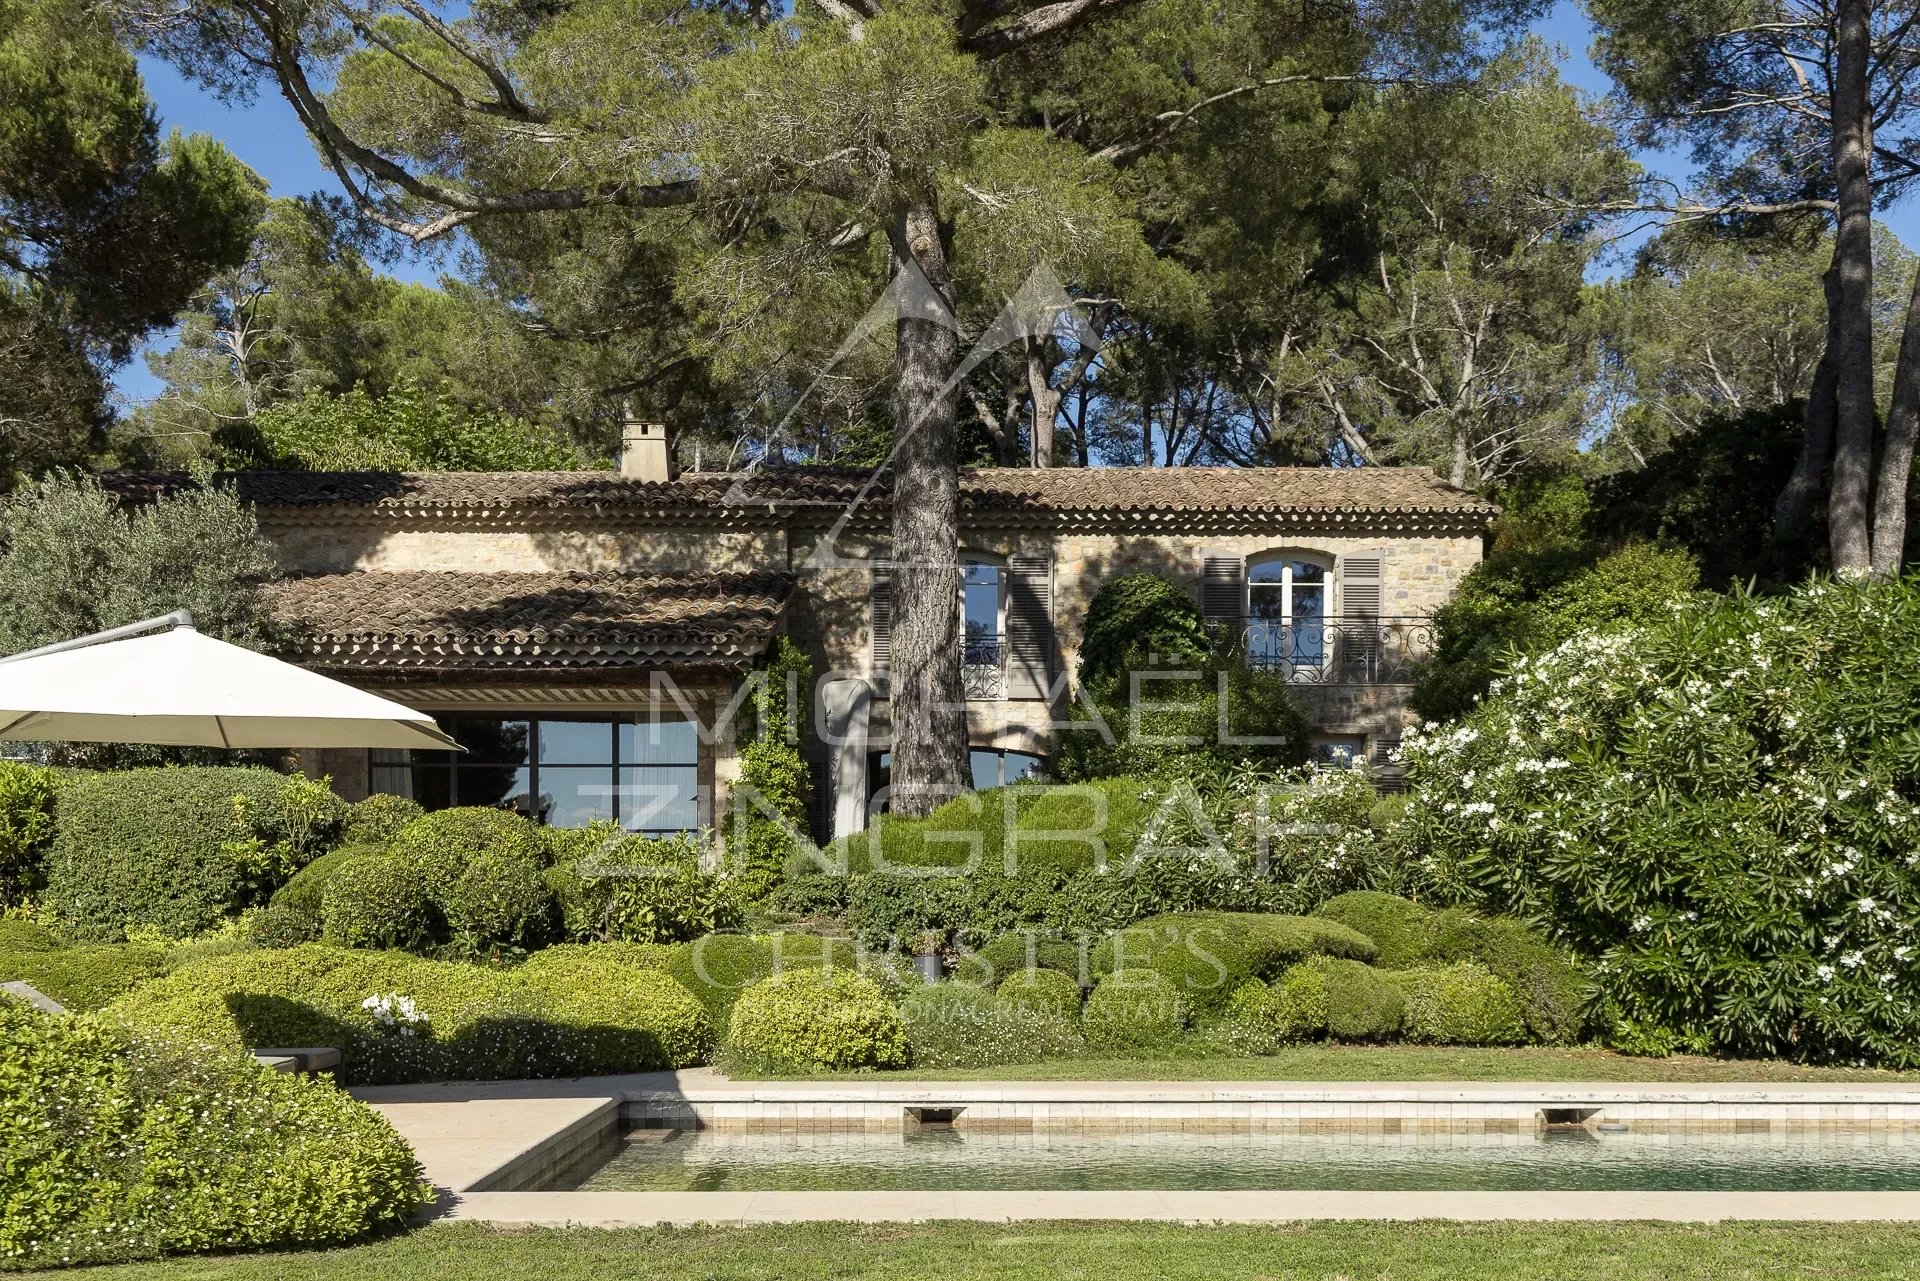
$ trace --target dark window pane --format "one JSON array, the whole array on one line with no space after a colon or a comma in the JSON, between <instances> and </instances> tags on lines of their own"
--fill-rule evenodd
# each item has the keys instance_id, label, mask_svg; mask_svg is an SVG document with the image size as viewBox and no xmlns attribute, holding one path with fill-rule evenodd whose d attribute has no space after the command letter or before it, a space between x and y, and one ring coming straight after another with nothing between
<instances>
[{"instance_id":1,"label":"dark window pane","mask_svg":"<svg viewBox=\"0 0 1920 1281\"><path fill-rule=\"evenodd\" d=\"M453 807L454 802L451 787L452 779L451 770L443 765L416 764L413 768L412 797L427 810L432 811Z\"/></svg>"},{"instance_id":2,"label":"dark window pane","mask_svg":"<svg viewBox=\"0 0 1920 1281\"><path fill-rule=\"evenodd\" d=\"M612 764L614 736L612 723L604 718L589 720L543 718L538 725L538 758L540 762L576 765Z\"/></svg>"},{"instance_id":3,"label":"dark window pane","mask_svg":"<svg viewBox=\"0 0 1920 1281\"><path fill-rule=\"evenodd\" d=\"M621 764L629 765L693 765L698 761L698 743L695 725L691 721L680 717L642 717L633 722L619 725L619 751Z\"/></svg>"},{"instance_id":4,"label":"dark window pane","mask_svg":"<svg viewBox=\"0 0 1920 1281\"><path fill-rule=\"evenodd\" d=\"M990 750L973 750L969 752L973 787L976 791L989 789L999 786L1000 757L998 753Z\"/></svg>"},{"instance_id":5,"label":"dark window pane","mask_svg":"<svg viewBox=\"0 0 1920 1281\"><path fill-rule=\"evenodd\" d=\"M1249 581L1255 583L1270 583L1277 584L1282 583L1286 567L1286 561L1269 560L1255 563L1249 567L1248 576Z\"/></svg>"},{"instance_id":6,"label":"dark window pane","mask_svg":"<svg viewBox=\"0 0 1920 1281\"><path fill-rule=\"evenodd\" d=\"M461 766L456 768L455 803L460 806L505 806L527 814L534 812L530 802L531 782L529 769L491 766Z\"/></svg>"},{"instance_id":7,"label":"dark window pane","mask_svg":"<svg viewBox=\"0 0 1920 1281\"><path fill-rule=\"evenodd\" d=\"M1297 561L1292 563L1292 576L1296 587L1301 584L1318 584L1324 580L1327 571L1323 566L1309 562Z\"/></svg>"},{"instance_id":8,"label":"dark window pane","mask_svg":"<svg viewBox=\"0 0 1920 1281\"><path fill-rule=\"evenodd\" d=\"M545 822L554 827L583 827L597 819L612 819L615 815L614 776L612 769L605 767L568 768L547 766L539 771L540 798Z\"/></svg>"},{"instance_id":9,"label":"dark window pane","mask_svg":"<svg viewBox=\"0 0 1920 1281\"><path fill-rule=\"evenodd\" d=\"M698 769L691 766L645 766L620 769L620 824L630 831L691 831L699 826Z\"/></svg>"},{"instance_id":10,"label":"dark window pane","mask_svg":"<svg viewBox=\"0 0 1920 1281\"><path fill-rule=\"evenodd\" d=\"M468 751L461 759L463 763L522 765L530 762L531 725L529 721L490 717L461 715L450 719L449 732Z\"/></svg>"}]
</instances>

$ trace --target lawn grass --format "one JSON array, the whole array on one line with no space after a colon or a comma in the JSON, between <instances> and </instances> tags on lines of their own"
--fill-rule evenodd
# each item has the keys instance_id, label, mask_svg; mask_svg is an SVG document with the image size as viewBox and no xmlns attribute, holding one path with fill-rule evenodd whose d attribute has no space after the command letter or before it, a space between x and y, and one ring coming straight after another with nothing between
<instances>
[{"instance_id":1,"label":"lawn grass","mask_svg":"<svg viewBox=\"0 0 1920 1281\"><path fill-rule=\"evenodd\" d=\"M1731 1060L1685 1056L1640 1059L1593 1048L1491 1048L1309 1044L1264 1057L1173 1057L1154 1059L1079 1058L978 1069L936 1069L845 1074L831 1079L1093 1081L1097 1080L1314 1081L1499 1081L1780 1082L1867 1081L1920 1083L1920 1074L1868 1069L1811 1067L1775 1060Z\"/></svg>"},{"instance_id":2,"label":"lawn grass","mask_svg":"<svg viewBox=\"0 0 1920 1281\"><path fill-rule=\"evenodd\" d=\"M943 1281L1233 1281L1685 1281L1753 1281L1757 1279L1920 1278L1920 1227L1888 1224L1486 1224L1345 1222L1264 1227L1042 1222L1015 1224L807 1224L743 1228L500 1230L470 1225L444 1225L348 1250L175 1260L86 1270L88 1281L332 1281L343 1276L403 1281L605 1281L759 1281L813 1278Z\"/></svg>"}]
</instances>

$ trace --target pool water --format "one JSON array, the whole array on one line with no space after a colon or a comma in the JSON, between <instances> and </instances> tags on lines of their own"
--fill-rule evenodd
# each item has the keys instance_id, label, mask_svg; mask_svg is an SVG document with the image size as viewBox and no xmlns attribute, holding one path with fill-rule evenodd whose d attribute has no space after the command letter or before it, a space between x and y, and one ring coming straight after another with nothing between
<instances>
[{"instance_id":1,"label":"pool water","mask_svg":"<svg viewBox=\"0 0 1920 1281\"><path fill-rule=\"evenodd\" d=\"M1002 1132L935 1129L886 1134L855 1132L776 1133L711 1130L652 1132L589 1154L542 1184L544 1190L645 1191L879 1190L1795 1190L1920 1190L1920 1138L1897 1132L1720 1135L1570 1131L1477 1135L1124 1132Z\"/></svg>"}]
</instances>

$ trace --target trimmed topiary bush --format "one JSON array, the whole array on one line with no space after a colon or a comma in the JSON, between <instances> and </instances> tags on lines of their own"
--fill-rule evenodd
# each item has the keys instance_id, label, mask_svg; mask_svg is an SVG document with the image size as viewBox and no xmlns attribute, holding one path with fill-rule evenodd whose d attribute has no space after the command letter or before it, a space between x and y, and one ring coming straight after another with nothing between
<instances>
[{"instance_id":1,"label":"trimmed topiary bush","mask_svg":"<svg viewBox=\"0 0 1920 1281\"><path fill-rule=\"evenodd\" d=\"M512 812L490 807L460 807L428 813L407 823L390 841L393 854L423 870L432 884L449 884L472 859L484 852L502 856L516 856L535 863L545 862L540 829Z\"/></svg>"},{"instance_id":2,"label":"trimmed topiary bush","mask_svg":"<svg viewBox=\"0 0 1920 1281\"><path fill-rule=\"evenodd\" d=\"M1400 897L1375 891L1353 891L1332 898L1314 909L1313 915L1340 923L1368 937L1377 948L1375 963L1386 968L1398 968L1414 965L1428 956L1432 941L1433 913L1421 905Z\"/></svg>"},{"instance_id":3,"label":"trimmed topiary bush","mask_svg":"<svg viewBox=\"0 0 1920 1281\"><path fill-rule=\"evenodd\" d=\"M653 839L622 832L609 823L548 833L554 864L545 876L556 898L565 936L576 941L626 941L672 943L738 927L743 918L741 895L735 883L702 867L705 844L691 833Z\"/></svg>"},{"instance_id":4,"label":"trimmed topiary bush","mask_svg":"<svg viewBox=\"0 0 1920 1281\"><path fill-rule=\"evenodd\" d=\"M40 890L44 884L44 861L55 836L57 798L62 782L61 772L50 768L9 761L0 763L0 905L18 901Z\"/></svg>"},{"instance_id":5,"label":"trimmed topiary bush","mask_svg":"<svg viewBox=\"0 0 1920 1281\"><path fill-rule=\"evenodd\" d=\"M1202 1024L1201 1033L1207 1043L1225 1053L1251 1055L1270 1054L1280 1041L1273 995L1268 985L1257 979L1250 979L1231 995L1218 1012Z\"/></svg>"},{"instance_id":6,"label":"trimmed topiary bush","mask_svg":"<svg viewBox=\"0 0 1920 1281\"><path fill-rule=\"evenodd\" d=\"M491 948L525 949L539 945L551 935L554 900L546 884L544 868L532 858L497 848L484 850L471 857L452 882L431 891L431 899L440 910L454 943L466 953L479 954Z\"/></svg>"},{"instance_id":7,"label":"trimmed topiary bush","mask_svg":"<svg viewBox=\"0 0 1920 1281\"><path fill-rule=\"evenodd\" d=\"M1019 971L1009 975L998 985L997 992L1001 997L1016 1004L1054 1014L1070 1020L1078 1018L1082 1002L1082 990L1074 979L1055 970L1032 969Z\"/></svg>"},{"instance_id":8,"label":"trimmed topiary bush","mask_svg":"<svg viewBox=\"0 0 1920 1281\"><path fill-rule=\"evenodd\" d=\"M1330 1036L1340 1041L1365 1042L1386 1040L1398 1033L1404 1021L1405 1000L1398 988L1380 971L1357 961L1330 957L1317 957L1307 963L1323 971L1325 979L1326 1025Z\"/></svg>"},{"instance_id":9,"label":"trimmed topiary bush","mask_svg":"<svg viewBox=\"0 0 1920 1281\"><path fill-rule=\"evenodd\" d=\"M1412 1042L1447 1045L1514 1045L1527 1040L1527 1029L1522 1008L1511 988L1483 967L1468 961L1445 967L1412 969L1392 972L1391 979L1406 998L1402 1034Z\"/></svg>"},{"instance_id":10,"label":"trimmed topiary bush","mask_svg":"<svg viewBox=\"0 0 1920 1281\"><path fill-rule=\"evenodd\" d=\"M1329 982L1326 968L1309 962L1291 966L1269 988L1270 1009L1276 1036L1281 1042L1295 1042L1320 1038L1327 1034L1329 1014Z\"/></svg>"},{"instance_id":11,"label":"trimmed topiary bush","mask_svg":"<svg viewBox=\"0 0 1920 1281\"><path fill-rule=\"evenodd\" d=\"M433 935L433 884L426 867L396 852L363 854L344 861L327 875L321 895L321 915L324 937L333 942L352 947L409 949L424 946Z\"/></svg>"},{"instance_id":12,"label":"trimmed topiary bush","mask_svg":"<svg viewBox=\"0 0 1920 1281\"><path fill-rule=\"evenodd\" d=\"M1435 914L1429 954L1438 962L1474 960L1507 984L1520 1001L1530 1039L1547 1044L1577 1044L1586 1025L1584 1013L1591 989L1590 981L1538 931L1512 918L1481 917L1459 908Z\"/></svg>"},{"instance_id":13,"label":"trimmed topiary bush","mask_svg":"<svg viewBox=\"0 0 1920 1281\"><path fill-rule=\"evenodd\" d=\"M0 1205L0 1258L31 1267L94 1263L174 1253L341 1245L401 1223L432 1200L409 1147L383 1118L325 1081L277 1074L236 1053L175 1045L96 1022L43 1015L21 1004L0 999Z\"/></svg>"},{"instance_id":14,"label":"trimmed topiary bush","mask_svg":"<svg viewBox=\"0 0 1920 1281\"><path fill-rule=\"evenodd\" d=\"M975 1068L1069 1057L1083 1047L1072 1019L1055 1010L1009 1000L967 981L925 985L907 994L899 1006L913 1065L922 1068Z\"/></svg>"},{"instance_id":15,"label":"trimmed topiary bush","mask_svg":"<svg viewBox=\"0 0 1920 1281\"><path fill-rule=\"evenodd\" d=\"M1140 967L1158 971L1171 981L1190 1005L1201 1010L1218 1010L1249 978L1271 978L1299 959L1319 954L1369 960L1375 953L1371 940L1337 922L1315 918L1248 913L1192 912L1149 918L1102 941L1093 958L1096 973Z\"/></svg>"},{"instance_id":16,"label":"trimmed topiary bush","mask_svg":"<svg viewBox=\"0 0 1920 1281\"><path fill-rule=\"evenodd\" d=\"M54 843L48 856L46 902L83 941L110 942L125 937L129 929L152 929L172 938L194 937L244 907L263 902L279 883L331 841L345 806L313 781L250 767L170 767L75 775L60 793Z\"/></svg>"},{"instance_id":17,"label":"trimmed topiary bush","mask_svg":"<svg viewBox=\"0 0 1920 1281\"><path fill-rule=\"evenodd\" d=\"M286 943L275 942L267 945L279 946L320 939L324 930L323 898L326 886L335 874L349 862L362 857L384 855L384 849L378 846L346 845L318 857L295 873L271 897L268 915L273 919L261 921L256 928L256 937L290 940Z\"/></svg>"},{"instance_id":18,"label":"trimmed topiary bush","mask_svg":"<svg viewBox=\"0 0 1920 1281\"><path fill-rule=\"evenodd\" d=\"M740 995L732 1010L724 1054L732 1069L752 1073L802 1073L905 1066L908 1056L905 1030L899 1014L876 983L847 970L796 969L758 981Z\"/></svg>"},{"instance_id":19,"label":"trimmed topiary bush","mask_svg":"<svg viewBox=\"0 0 1920 1281\"><path fill-rule=\"evenodd\" d=\"M537 994L541 1015L567 1029L560 1048L573 1069L583 1074L626 1072L686 1067L703 1060L714 1036L704 1005L665 973L635 965L625 949L634 945L608 944L550 949L536 954L513 974Z\"/></svg>"},{"instance_id":20,"label":"trimmed topiary bush","mask_svg":"<svg viewBox=\"0 0 1920 1281\"><path fill-rule=\"evenodd\" d=\"M32 921L16 918L0 918L0 953L45 952L64 946L63 942L49 929Z\"/></svg>"},{"instance_id":21,"label":"trimmed topiary bush","mask_svg":"<svg viewBox=\"0 0 1920 1281\"><path fill-rule=\"evenodd\" d=\"M775 973L774 951L763 942L741 935L713 934L674 947L669 956L664 970L704 1004L716 1030L729 1027L733 1004L750 987Z\"/></svg>"},{"instance_id":22,"label":"trimmed topiary bush","mask_svg":"<svg viewBox=\"0 0 1920 1281\"><path fill-rule=\"evenodd\" d=\"M167 971L165 951L147 944L117 944L0 953L0 982L24 981L73 1012L98 1010L128 990Z\"/></svg>"},{"instance_id":23,"label":"trimmed topiary bush","mask_svg":"<svg viewBox=\"0 0 1920 1281\"><path fill-rule=\"evenodd\" d=\"M558 944L543 948L529 956L517 972L559 964L571 964L569 958L586 956L620 964L636 970L664 971L673 950L668 945L648 943L607 942L603 943Z\"/></svg>"},{"instance_id":24,"label":"trimmed topiary bush","mask_svg":"<svg viewBox=\"0 0 1920 1281\"><path fill-rule=\"evenodd\" d=\"M344 844L388 846L408 824L423 816L425 811L417 801L395 795L376 793L350 806L341 837Z\"/></svg>"},{"instance_id":25,"label":"trimmed topiary bush","mask_svg":"<svg viewBox=\"0 0 1920 1281\"><path fill-rule=\"evenodd\" d=\"M1082 1027L1088 1046L1094 1049L1125 1054L1170 1049L1187 1024L1188 1006L1176 986L1157 970L1122 970L1099 979L1082 1010Z\"/></svg>"},{"instance_id":26,"label":"trimmed topiary bush","mask_svg":"<svg viewBox=\"0 0 1920 1281\"><path fill-rule=\"evenodd\" d=\"M1029 970L1053 971L1074 979L1077 988L1080 978L1089 975L1090 958L1080 943L1041 929L1029 929L998 934L976 952L962 960L960 974L970 977L977 975L984 981L998 982Z\"/></svg>"}]
</instances>

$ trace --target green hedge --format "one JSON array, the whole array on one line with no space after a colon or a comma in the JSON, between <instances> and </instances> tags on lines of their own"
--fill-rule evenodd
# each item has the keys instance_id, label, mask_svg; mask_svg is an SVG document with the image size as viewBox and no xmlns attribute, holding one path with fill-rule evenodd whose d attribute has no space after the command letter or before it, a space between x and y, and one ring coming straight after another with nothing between
<instances>
[{"instance_id":1,"label":"green hedge","mask_svg":"<svg viewBox=\"0 0 1920 1281\"><path fill-rule=\"evenodd\" d=\"M384 1119L324 1081L276 1074L239 1055L176 1046L92 1021L48 1016L0 999L0 1257L16 1265L71 1265L180 1253L341 1245L402 1223L432 1199L409 1148Z\"/></svg>"},{"instance_id":2,"label":"green hedge","mask_svg":"<svg viewBox=\"0 0 1920 1281\"><path fill-rule=\"evenodd\" d=\"M25 919L0 917L0 953L44 952L53 950L64 945L62 940L47 927Z\"/></svg>"},{"instance_id":3,"label":"green hedge","mask_svg":"<svg viewBox=\"0 0 1920 1281\"><path fill-rule=\"evenodd\" d=\"M1091 871L1128 862L1156 812L1151 791L1136 778L1103 778L1070 786L1023 784L959 796L920 819L880 814L868 829L833 842L821 855L829 870L857 876L878 870L944 868L1015 877ZM1086 838L1055 834L1073 832L1095 832Z\"/></svg>"},{"instance_id":4,"label":"green hedge","mask_svg":"<svg viewBox=\"0 0 1920 1281\"><path fill-rule=\"evenodd\" d=\"M489 807L460 807L428 813L407 823L393 837L389 846L396 855L425 870L436 883L448 883L475 857L483 853L519 857L536 862L545 862L541 830L513 812Z\"/></svg>"},{"instance_id":5,"label":"green hedge","mask_svg":"<svg viewBox=\"0 0 1920 1281\"><path fill-rule=\"evenodd\" d=\"M1109 974L1097 981L1082 1010L1082 1027L1088 1046L1094 1049L1122 1054L1161 1051L1170 1048L1180 1037L1187 1024L1188 1007L1179 990L1163 975L1155 970L1140 969Z\"/></svg>"},{"instance_id":6,"label":"green hedge","mask_svg":"<svg viewBox=\"0 0 1920 1281\"><path fill-rule=\"evenodd\" d=\"M147 944L105 944L25 951L0 951L0 982L24 981L73 1012L97 1010L137 985L167 971L167 959L164 950Z\"/></svg>"},{"instance_id":7,"label":"green hedge","mask_svg":"<svg viewBox=\"0 0 1920 1281\"><path fill-rule=\"evenodd\" d=\"M1270 986L1259 979L1249 979L1231 994L1218 1011L1206 1018L1199 1029L1203 1043L1220 1052L1245 1055L1263 1055L1271 1053L1281 1042L1275 1001Z\"/></svg>"},{"instance_id":8,"label":"green hedge","mask_svg":"<svg viewBox=\"0 0 1920 1281\"><path fill-rule=\"evenodd\" d=\"M0 905L22 900L44 887L45 859L55 837L57 796L64 780L61 772L50 768L9 761L0 763Z\"/></svg>"},{"instance_id":9,"label":"green hedge","mask_svg":"<svg viewBox=\"0 0 1920 1281\"><path fill-rule=\"evenodd\" d=\"M185 938L205 931L246 906L263 902L278 884L332 841L345 814L345 805L313 782L252 767L171 767L76 775L60 793L53 846L48 856L46 902L83 941L110 942L124 937L130 928L153 928L170 937Z\"/></svg>"},{"instance_id":10,"label":"green hedge","mask_svg":"<svg viewBox=\"0 0 1920 1281\"><path fill-rule=\"evenodd\" d=\"M1370 960L1375 951L1370 939L1336 922L1314 918L1248 913L1196 912L1149 918L1102 941L1092 957L1095 973L1109 973L1118 968L1151 968L1165 976L1191 1006L1202 1011L1218 1010L1249 978L1271 978L1305 957L1319 954Z\"/></svg>"},{"instance_id":11,"label":"green hedge","mask_svg":"<svg viewBox=\"0 0 1920 1281\"><path fill-rule=\"evenodd\" d=\"M324 936L330 941L351 947L416 949L426 947L435 937L434 890L447 882L435 882L427 866L400 853L376 851L345 859L327 873L321 893L321 916Z\"/></svg>"},{"instance_id":12,"label":"green hedge","mask_svg":"<svg viewBox=\"0 0 1920 1281\"><path fill-rule=\"evenodd\" d=\"M546 869L536 858L500 849L488 849L472 856L451 883L431 890L431 901L438 907L454 944L465 952L477 954L492 949L530 949L548 941L553 931L554 899L546 883Z\"/></svg>"},{"instance_id":13,"label":"green hedge","mask_svg":"<svg viewBox=\"0 0 1920 1281\"><path fill-rule=\"evenodd\" d=\"M899 1007L913 1065L922 1068L974 1068L1057 1059L1078 1053L1083 1046L1073 1019L1059 1011L1009 999L967 981L929 984L907 994Z\"/></svg>"},{"instance_id":14,"label":"green hedge","mask_svg":"<svg viewBox=\"0 0 1920 1281\"><path fill-rule=\"evenodd\" d=\"M1008 975L998 986L997 991L1001 997L1016 1004L1051 1013L1069 1019L1078 1019L1083 997L1082 990L1073 978L1054 970L1032 969L1018 971Z\"/></svg>"},{"instance_id":15,"label":"green hedge","mask_svg":"<svg viewBox=\"0 0 1920 1281\"><path fill-rule=\"evenodd\" d=\"M1376 963L1384 967L1397 968L1415 965L1432 954L1433 913L1418 903L1393 895L1376 891L1353 891L1332 898L1314 909L1313 915L1338 922L1370 938L1377 948Z\"/></svg>"},{"instance_id":16,"label":"green hedge","mask_svg":"<svg viewBox=\"0 0 1920 1281\"><path fill-rule=\"evenodd\" d=\"M469 963L427 960L404 952L368 952L318 945L210 958L141 985L109 1006L105 1017L181 1037L229 1046L334 1045L343 1050L343 1079L355 1083L580 1075L587 1070L636 1071L695 1063L711 1032L679 988L633 977L647 973L619 951L585 958L566 951L532 969L504 970ZM557 976L597 974L622 1005L616 1010L590 989L556 999Z\"/></svg>"},{"instance_id":17,"label":"green hedge","mask_svg":"<svg viewBox=\"0 0 1920 1281\"><path fill-rule=\"evenodd\" d=\"M743 921L741 891L731 879L703 870L704 843L690 834L652 839L625 833L610 823L548 833L553 862L546 879L555 896L565 937L577 941L677 942L735 928Z\"/></svg>"},{"instance_id":18,"label":"green hedge","mask_svg":"<svg viewBox=\"0 0 1920 1281\"><path fill-rule=\"evenodd\" d=\"M1404 1020L1406 1001L1398 988L1380 971L1354 960L1322 956L1303 963L1322 972L1324 979L1325 1018L1327 1033L1337 1041L1370 1042L1390 1039L1400 1031Z\"/></svg>"},{"instance_id":19,"label":"green hedge","mask_svg":"<svg viewBox=\"0 0 1920 1281\"><path fill-rule=\"evenodd\" d=\"M1564 953L1533 928L1510 918L1484 917L1455 908L1435 915L1429 954L1437 962L1471 961L1479 964L1503 981L1519 999L1530 1039L1543 1043L1567 1045L1579 1042L1586 1026L1585 1012L1593 985Z\"/></svg>"},{"instance_id":20,"label":"green hedge","mask_svg":"<svg viewBox=\"0 0 1920 1281\"><path fill-rule=\"evenodd\" d=\"M422 806L414 800L394 795L375 793L352 805L342 831L342 841L346 844L388 846L408 824L421 817L425 812Z\"/></svg>"},{"instance_id":21,"label":"green hedge","mask_svg":"<svg viewBox=\"0 0 1920 1281\"><path fill-rule=\"evenodd\" d=\"M778 1074L906 1066L908 1052L905 1031L899 1014L876 982L847 970L792 969L762 980L745 990L733 1006L726 1039L725 1059L733 1071Z\"/></svg>"},{"instance_id":22,"label":"green hedge","mask_svg":"<svg viewBox=\"0 0 1920 1281\"><path fill-rule=\"evenodd\" d=\"M1069 977L1077 983L1083 977L1090 977L1090 960L1081 943L1037 928L998 934L975 952L962 958L958 972L960 977L984 983L995 983L1030 970L1052 971Z\"/></svg>"},{"instance_id":23,"label":"green hedge","mask_svg":"<svg viewBox=\"0 0 1920 1281\"><path fill-rule=\"evenodd\" d=\"M1510 987L1483 967L1468 960L1448 967L1411 969L1391 972L1391 980L1405 998L1402 1034L1411 1042L1447 1045L1511 1045L1525 1042L1528 1034L1522 1006Z\"/></svg>"}]
</instances>

